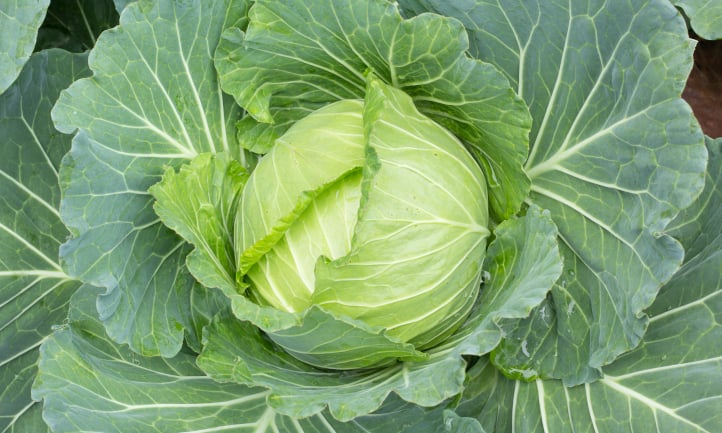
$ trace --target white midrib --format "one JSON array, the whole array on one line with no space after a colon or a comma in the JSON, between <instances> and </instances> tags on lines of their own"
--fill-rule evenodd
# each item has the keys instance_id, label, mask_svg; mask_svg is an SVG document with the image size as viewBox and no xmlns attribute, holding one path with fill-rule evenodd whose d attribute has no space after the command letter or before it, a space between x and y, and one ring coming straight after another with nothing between
<instances>
[{"instance_id":1,"label":"white midrib","mask_svg":"<svg viewBox=\"0 0 722 433\"><path fill-rule=\"evenodd\" d=\"M72 280L68 275L61 271L55 271L37 270L33 269L31 270L18 270L0 271L0 277L16 277L31 276L38 277L41 279L53 279Z\"/></svg>"},{"instance_id":2,"label":"white midrib","mask_svg":"<svg viewBox=\"0 0 722 433\"><path fill-rule=\"evenodd\" d=\"M13 432L17 421L29 410L35 405L40 403L35 401L31 401L25 406L21 408L14 413L12 417L9 417L10 421L6 428L1 431L1 433Z\"/></svg>"},{"instance_id":3,"label":"white midrib","mask_svg":"<svg viewBox=\"0 0 722 433\"><path fill-rule=\"evenodd\" d=\"M598 139L611 133L618 127L635 119L645 114L652 109L667 101L665 101L652 105L638 112L623 118L572 145L568 145L568 138L559 150L549 158L533 166L527 168L527 174L531 180L549 171L555 171L561 164L564 161L573 155L578 153L587 146L593 143Z\"/></svg>"},{"instance_id":4,"label":"white midrib","mask_svg":"<svg viewBox=\"0 0 722 433\"><path fill-rule=\"evenodd\" d=\"M543 380L539 379L536 381L538 397L538 402L540 409L540 418L542 426L544 432L550 432L548 427L547 414L545 404L544 395L545 397L544 385Z\"/></svg>"},{"instance_id":5,"label":"white midrib","mask_svg":"<svg viewBox=\"0 0 722 433\"><path fill-rule=\"evenodd\" d=\"M42 344L44 340L39 340L20 351L4 359L0 359L0 368L3 368L10 363L15 360L30 352L34 351Z\"/></svg>"},{"instance_id":6,"label":"white midrib","mask_svg":"<svg viewBox=\"0 0 722 433\"><path fill-rule=\"evenodd\" d=\"M143 115L139 114L134 111L127 105L110 93L103 87L99 87L98 89L119 106L127 113L142 123L144 127L164 139L170 145L179 150L179 154L187 159L191 159L197 155L197 152L191 146L187 147L171 136L164 130L152 123ZM187 140L190 140L184 124L182 124L182 120L178 120L181 124L181 129L186 137ZM131 125L121 125L127 128L135 128ZM172 104L173 110L177 115L177 111ZM161 87L161 88L165 94L165 89ZM145 157L145 154L139 154L142 155Z\"/></svg>"},{"instance_id":7,"label":"white midrib","mask_svg":"<svg viewBox=\"0 0 722 433\"><path fill-rule=\"evenodd\" d=\"M239 424L229 424L211 427L200 430L185 430L179 433L209 433L230 430L235 431L239 428L244 428L255 427L252 433L267 433L272 423L276 416L276 412L269 406L257 422L250 422ZM275 427L272 431L278 431ZM298 430L301 432L304 430Z\"/></svg>"},{"instance_id":8,"label":"white midrib","mask_svg":"<svg viewBox=\"0 0 722 433\"><path fill-rule=\"evenodd\" d=\"M23 184L3 171L0 171L0 176L1 176L7 179L14 185L24 193L37 202L46 208L52 213L60 219L60 215L58 210L44 199L28 188Z\"/></svg>"},{"instance_id":9,"label":"white midrib","mask_svg":"<svg viewBox=\"0 0 722 433\"><path fill-rule=\"evenodd\" d=\"M42 144L44 142L39 139L34 128L24 117L20 118L27 131L32 137L35 144L42 154L44 158L47 163L48 167L53 173L56 178L58 177L58 172L55 166L49 156L47 151ZM22 100L21 105L22 107Z\"/></svg>"},{"instance_id":10,"label":"white midrib","mask_svg":"<svg viewBox=\"0 0 722 433\"><path fill-rule=\"evenodd\" d=\"M54 261L48 257L41 251L35 246L6 226L0 222L0 231L4 231L24 245L28 250L31 251L44 261L48 263L52 267L54 271L63 272L59 264Z\"/></svg>"},{"instance_id":11,"label":"white midrib","mask_svg":"<svg viewBox=\"0 0 722 433\"><path fill-rule=\"evenodd\" d=\"M612 376L608 374L606 377L611 380L617 382L630 378L655 373L659 373L684 367L692 367L697 365L701 365L709 363L722 362L722 355L717 357L709 358L696 361L692 361L661 366L659 367L647 368L643 370L625 374Z\"/></svg>"},{"instance_id":12,"label":"white midrib","mask_svg":"<svg viewBox=\"0 0 722 433\"><path fill-rule=\"evenodd\" d=\"M661 319L665 317L679 313L685 310L699 305L703 305L712 298L720 294L717 290L707 295L694 301L675 307L653 316L649 318L649 323L652 323Z\"/></svg>"},{"instance_id":13,"label":"white midrib","mask_svg":"<svg viewBox=\"0 0 722 433\"><path fill-rule=\"evenodd\" d=\"M224 94L221 88L220 81L216 84L216 89L221 119L220 123L221 133L221 137L223 145L223 151L230 152L229 138L226 124L225 111ZM239 152L240 161L244 168L250 166L246 160L246 152L244 151Z\"/></svg>"},{"instance_id":14,"label":"white midrib","mask_svg":"<svg viewBox=\"0 0 722 433\"><path fill-rule=\"evenodd\" d=\"M7 317L8 321L4 324L0 324L0 332L4 331L7 327L18 321L24 315L29 311L33 309L36 305L40 303L66 281L60 280L55 284L51 287L46 290L38 296L31 302L26 305L12 317Z\"/></svg>"},{"instance_id":15,"label":"white midrib","mask_svg":"<svg viewBox=\"0 0 722 433\"><path fill-rule=\"evenodd\" d=\"M156 403L139 405L125 404L119 402L108 398L103 398L104 400L122 405L124 409L118 412L124 412L138 410L164 408L195 408L218 407L225 407L257 400L264 399L268 396L269 392L265 392L241 397L231 400L218 401L202 403Z\"/></svg>"},{"instance_id":16,"label":"white midrib","mask_svg":"<svg viewBox=\"0 0 722 433\"><path fill-rule=\"evenodd\" d=\"M251 422L236 424L230 424L206 428L198 430L185 430L179 433L208 433L233 430L231 431L235 431L239 428L243 428L245 432L245 428L255 427L252 433L265 433L269 431L278 431L274 428L273 430L268 430L275 418L276 412L269 406L257 422Z\"/></svg>"},{"instance_id":17,"label":"white midrib","mask_svg":"<svg viewBox=\"0 0 722 433\"><path fill-rule=\"evenodd\" d=\"M520 386L521 382L517 380L514 385L514 389L512 401L512 420L516 420L517 414L517 405ZM512 422L511 429L511 433L516 433L516 422Z\"/></svg>"},{"instance_id":18,"label":"white midrib","mask_svg":"<svg viewBox=\"0 0 722 433\"><path fill-rule=\"evenodd\" d=\"M626 387L615 381L613 377L608 376L600 380L600 383L628 397L636 400L648 407L655 412L660 412L685 424L691 426L701 432L710 433L714 433L688 419L681 416L673 409L662 404L636 391Z\"/></svg>"},{"instance_id":19,"label":"white midrib","mask_svg":"<svg viewBox=\"0 0 722 433\"><path fill-rule=\"evenodd\" d=\"M175 25L177 41L180 51L179 55L195 103L195 107L199 110L199 116L203 124L203 130L209 145L214 153L218 152L215 146L215 142L213 138L203 102L200 96L190 69L188 61L184 55L181 35L181 31L177 21ZM197 24L200 25L200 19ZM194 42L198 39L194 38ZM192 52L191 48L188 52Z\"/></svg>"},{"instance_id":20,"label":"white midrib","mask_svg":"<svg viewBox=\"0 0 722 433\"><path fill-rule=\"evenodd\" d=\"M336 433L336 429L332 426L324 416L318 414L314 417L319 420L321 425L326 428L329 433ZM357 427L361 428L365 432L369 432L355 421L352 421ZM298 424L297 428L299 432L303 433L304 429Z\"/></svg>"},{"instance_id":21,"label":"white midrib","mask_svg":"<svg viewBox=\"0 0 722 433\"><path fill-rule=\"evenodd\" d=\"M534 177L530 172L535 168L528 165L534 161L541 146L539 141L543 137L548 125L549 120L553 111L551 108L555 105L559 94L559 90L562 80L561 78L564 71L563 67L566 63L567 54L569 50L569 38L571 34L572 17L569 15L565 37L564 47L560 61L560 67L557 74L552 92L539 129L536 135L534 143L530 147L530 151L525 168L530 179ZM519 86L521 89L521 79ZM522 72L520 69L520 77Z\"/></svg>"},{"instance_id":22,"label":"white midrib","mask_svg":"<svg viewBox=\"0 0 722 433\"><path fill-rule=\"evenodd\" d=\"M630 249L639 259L640 263L644 264L645 270L649 270L645 261L639 254L637 248L626 239L618 233L609 225L597 218L577 204L569 200L562 196L557 194L550 190L537 185L532 185L531 190L534 192L547 197L572 209L579 214L596 225L600 227L606 232Z\"/></svg>"},{"instance_id":23,"label":"white midrib","mask_svg":"<svg viewBox=\"0 0 722 433\"><path fill-rule=\"evenodd\" d=\"M584 387L588 412L592 423L593 428L595 433L599 433L600 431L596 421L596 417L593 406L592 401L591 389L589 384L585 384Z\"/></svg>"},{"instance_id":24,"label":"white midrib","mask_svg":"<svg viewBox=\"0 0 722 433\"><path fill-rule=\"evenodd\" d=\"M270 405L269 405L259 420L256 428L253 433L264 433L268 431L268 428L275 418L276 413Z\"/></svg>"}]
</instances>

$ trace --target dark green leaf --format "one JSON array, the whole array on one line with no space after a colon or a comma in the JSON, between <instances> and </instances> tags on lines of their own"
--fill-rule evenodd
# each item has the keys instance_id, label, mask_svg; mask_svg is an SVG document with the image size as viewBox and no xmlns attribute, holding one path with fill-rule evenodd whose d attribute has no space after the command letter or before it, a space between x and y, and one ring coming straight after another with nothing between
<instances>
[{"instance_id":1,"label":"dark green leaf","mask_svg":"<svg viewBox=\"0 0 722 433\"><path fill-rule=\"evenodd\" d=\"M667 0L606 2L594 0L574 1L473 1L401 0L402 7L414 12L433 10L460 19L470 33L472 55L500 67L529 106L533 119L530 154L525 166L532 182L529 202L549 210L560 232L565 269L548 302L510 337L527 342L526 350L507 345L505 355L495 359L515 369L530 365L543 376L563 378L568 385L592 380L600 376L600 368L639 343L648 322L642 311L651 305L659 289L681 265L684 249L663 231L678 211L689 205L702 190L706 157L702 134L688 106L679 97L692 63L693 42L688 39L684 21Z\"/></svg>"},{"instance_id":2,"label":"dark green leaf","mask_svg":"<svg viewBox=\"0 0 722 433\"><path fill-rule=\"evenodd\" d=\"M594 383L567 388L558 380L538 380L528 383L506 379L484 359L470 373L470 379L459 414L478 418L488 431L505 431L551 433L607 432L624 433L640 432L711 433L722 431L722 324L719 318L722 307L722 229L719 223L719 215L722 210L722 140L707 140L711 156L708 182L705 191L695 205L676 220L677 233L684 231L683 244L696 253L688 257L681 269L664 287L648 312L651 318L647 332L637 348L625 354L603 369L605 377Z\"/></svg>"},{"instance_id":3,"label":"dark green leaf","mask_svg":"<svg viewBox=\"0 0 722 433\"><path fill-rule=\"evenodd\" d=\"M76 78L88 75L86 55L73 55L57 50L50 50L31 57L17 80L0 98L0 135L3 141L0 147L0 261L0 403L0 432L40 432L45 430L39 410L30 398L30 386L34 378L39 345L53 328L65 320L68 300L79 284L63 272L57 258L59 246L69 234L59 216L60 189L58 183L58 169L62 155L70 146L71 137L55 131L50 120L50 111L60 92Z\"/></svg>"}]
</instances>

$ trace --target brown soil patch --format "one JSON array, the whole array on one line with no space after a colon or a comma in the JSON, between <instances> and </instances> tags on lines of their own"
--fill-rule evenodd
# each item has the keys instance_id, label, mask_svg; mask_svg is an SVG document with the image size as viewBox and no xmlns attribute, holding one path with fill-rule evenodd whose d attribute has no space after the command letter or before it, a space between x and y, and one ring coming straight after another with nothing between
<instances>
[{"instance_id":1,"label":"brown soil patch","mask_svg":"<svg viewBox=\"0 0 722 433\"><path fill-rule=\"evenodd\" d=\"M722 137L722 41L712 41L700 40L695 51L694 59L695 63L682 96L689 103L703 130L706 134L713 138Z\"/></svg>"}]
</instances>

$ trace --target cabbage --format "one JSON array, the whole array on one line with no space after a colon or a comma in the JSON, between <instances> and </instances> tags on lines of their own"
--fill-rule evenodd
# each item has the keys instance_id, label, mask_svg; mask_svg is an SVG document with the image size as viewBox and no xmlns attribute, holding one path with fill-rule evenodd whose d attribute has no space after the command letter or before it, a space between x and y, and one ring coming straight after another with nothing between
<instances>
[{"instance_id":1,"label":"cabbage","mask_svg":"<svg viewBox=\"0 0 722 433\"><path fill-rule=\"evenodd\" d=\"M375 332L381 329L390 340L411 344L418 349L429 348L448 337L466 318L477 297L489 229L485 180L478 165L454 135L417 111L408 95L371 78L366 101L343 100L321 108L294 124L256 166L242 193L235 223L238 268L251 284L249 296L261 304L292 313L302 312L315 305L340 320L358 319ZM334 367L337 362L325 346L322 358L312 358L313 347L322 344L328 333L328 329L315 331L319 337L307 336L301 358L316 365ZM368 360L344 364L343 368L369 367ZM275 340L294 353L302 352L292 342ZM357 342L339 339L340 346L357 346Z\"/></svg>"}]
</instances>

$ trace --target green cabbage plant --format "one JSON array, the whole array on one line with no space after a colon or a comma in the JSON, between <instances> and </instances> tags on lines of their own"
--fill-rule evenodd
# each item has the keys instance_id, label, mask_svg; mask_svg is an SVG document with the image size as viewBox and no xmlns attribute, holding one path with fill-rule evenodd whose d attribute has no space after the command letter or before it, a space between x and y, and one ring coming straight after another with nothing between
<instances>
[{"instance_id":1,"label":"green cabbage plant","mask_svg":"<svg viewBox=\"0 0 722 433\"><path fill-rule=\"evenodd\" d=\"M681 93L692 65L693 41L688 38L685 19L669 0L630 1L352 0L253 0L0 1L0 128L3 138L0 183L0 432L250 432L259 433L722 432L722 324L721 141L705 137Z\"/></svg>"}]
</instances>

